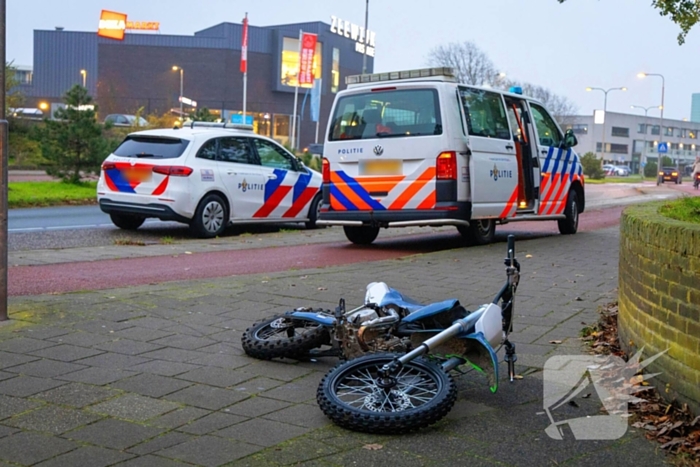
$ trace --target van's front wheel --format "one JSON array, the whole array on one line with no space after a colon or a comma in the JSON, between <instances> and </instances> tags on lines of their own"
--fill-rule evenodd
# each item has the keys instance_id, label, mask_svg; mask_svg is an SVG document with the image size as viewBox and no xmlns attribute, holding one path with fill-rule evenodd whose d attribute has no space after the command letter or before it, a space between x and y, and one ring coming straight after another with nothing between
<instances>
[{"instance_id":1,"label":"van's front wheel","mask_svg":"<svg viewBox=\"0 0 700 467\"><path fill-rule=\"evenodd\" d=\"M577 196L576 191L572 189L568 192L567 203L564 211L565 219L558 220L558 227L561 234L576 234L579 220L579 214Z\"/></svg>"},{"instance_id":2,"label":"van's front wheel","mask_svg":"<svg viewBox=\"0 0 700 467\"><path fill-rule=\"evenodd\" d=\"M377 238L379 231L379 227L363 226L359 227L351 226L344 226L344 232L348 240L354 244L363 245L369 245Z\"/></svg>"},{"instance_id":3,"label":"van's front wheel","mask_svg":"<svg viewBox=\"0 0 700 467\"><path fill-rule=\"evenodd\" d=\"M485 245L493 242L495 238L496 222L494 219L482 219L470 221L469 227L462 226L458 226L457 229L464 238L477 245Z\"/></svg>"}]
</instances>

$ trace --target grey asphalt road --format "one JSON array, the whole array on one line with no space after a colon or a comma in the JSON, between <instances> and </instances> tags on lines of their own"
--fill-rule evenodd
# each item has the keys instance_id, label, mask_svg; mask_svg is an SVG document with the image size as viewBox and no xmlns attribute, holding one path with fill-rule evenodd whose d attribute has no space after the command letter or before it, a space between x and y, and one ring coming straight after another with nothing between
<instances>
[{"instance_id":1,"label":"grey asphalt road","mask_svg":"<svg viewBox=\"0 0 700 467\"><path fill-rule=\"evenodd\" d=\"M89 206L72 206L41 208L13 209L8 211L8 232L11 233L82 228L113 227L108 215L102 212L97 205Z\"/></svg>"}]
</instances>

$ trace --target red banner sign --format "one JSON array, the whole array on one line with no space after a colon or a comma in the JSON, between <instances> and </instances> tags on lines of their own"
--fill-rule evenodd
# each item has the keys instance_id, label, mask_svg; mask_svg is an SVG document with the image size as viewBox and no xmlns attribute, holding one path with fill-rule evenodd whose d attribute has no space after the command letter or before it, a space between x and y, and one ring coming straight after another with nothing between
<instances>
[{"instance_id":1,"label":"red banner sign","mask_svg":"<svg viewBox=\"0 0 700 467\"><path fill-rule=\"evenodd\" d=\"M300 68L298 78L299 85L308 84L313 84L314 80L314 70L313 65L317 39L317 35L310 33L303 33L302 38L300 54Z\"/></svg>"},{"instance_id":2,"label":"red banner sign","mask_svg":"<svg viewBox=\"0 0 700 467\"><path fill-rule=\"evenodd\" d=\"M242 43L241 54L240 71L243 73L247 73L247 59L248 37L248 20L247 14L243 21L243 28Z\"/></svg>"}]
</instances>

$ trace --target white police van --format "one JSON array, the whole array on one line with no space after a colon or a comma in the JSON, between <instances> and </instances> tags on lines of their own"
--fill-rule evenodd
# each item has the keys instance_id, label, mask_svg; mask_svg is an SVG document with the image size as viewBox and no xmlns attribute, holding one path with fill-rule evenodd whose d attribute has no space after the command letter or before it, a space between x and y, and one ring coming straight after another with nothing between
<instances>
[{"instance_id":1,"label":"white police van","mask_svg":"<svg viewBox=\"0 0 700 467\"><path fill-rule=\"evenodd\" d=\"M346 77L347 89L338 93L334 103L323 149L323 202L318 223L322 225L341 225L351 243L369 244L375 240L381 227L454 225L465 236L481 245L494 239L496 225L515 221L538 220L557 220L561 234L575 234L579 215L585 208L584 179L579 157L571 148L578 143L571 129L564 133L543 105L515 88L508 92L458 84L450 67L415 70Z\"/></svg>"}]
</instances>

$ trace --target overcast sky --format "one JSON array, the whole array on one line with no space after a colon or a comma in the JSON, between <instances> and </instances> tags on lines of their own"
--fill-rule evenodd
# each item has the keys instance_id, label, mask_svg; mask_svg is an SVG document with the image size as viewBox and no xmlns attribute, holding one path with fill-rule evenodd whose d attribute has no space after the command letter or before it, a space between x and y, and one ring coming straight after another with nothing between
<instances>
[{"instance_id":1,"label":"overcast sky","mask_svg":"<svg viewBox=\"0 0 700 467\"><path fill-rule=\"evenodd\" d=\"M677 44L678 27L650 6L651 0L568 0L563 6L552 0L370 0L369 27L376 32L376 71L418 68L426 65L428 53L435 46L451 42L471 41L477 44L508 77L541 85L569 98L578 108L580 114L589 114L603 107L603 92L585 92L586 86L606 88L627 86L628 92L609 92L608 111L633 112L630 105L651 106L661 104L661 78L651 77L641 80L635 76L641 71L664 74L666 84L664 117L677 119L690 118L691 94L700 92L700 26L691 31L683 47ZM31 65L33 61L33 30L62 26L67 30L96 31L101 8L122 12L135 21L159 21L162 34L188 35L224 21L240 22L247 10L252 25L261 26L309 21L330 22L331 14L360 25L364 23L365 0L257 0L253 1L225 0L8 0L7 5L7 58L16 64Z\"/></svg>"}]
</instances>

